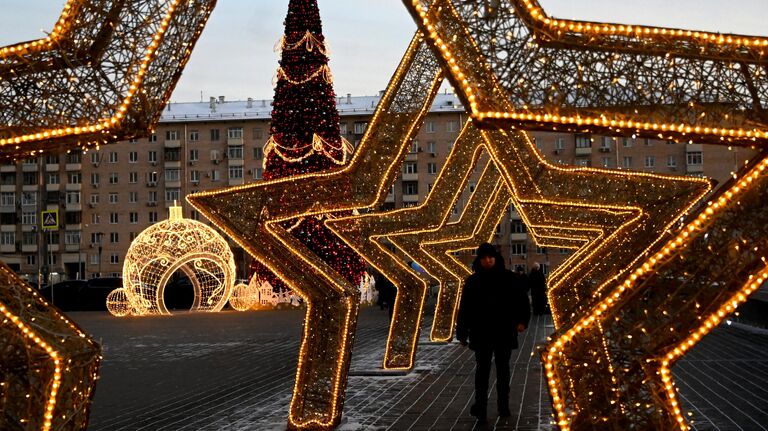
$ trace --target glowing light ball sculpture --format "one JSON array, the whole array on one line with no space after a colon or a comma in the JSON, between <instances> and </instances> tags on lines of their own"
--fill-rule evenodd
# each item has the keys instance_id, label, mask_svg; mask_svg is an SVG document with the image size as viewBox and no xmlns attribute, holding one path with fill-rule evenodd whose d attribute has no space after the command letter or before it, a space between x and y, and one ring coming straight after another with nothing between
<instances>
[{"instance_id":1,"label":"glowing light ball sculpture","mask_svg":"<svg viewBox=\"0 0 768 431\"><path fill-rule=\"evenodd\" d=\"M124 288L118 288L109 293L107 297L107 310L114 316L119 317L123 317L131 314L132 307Z\"/></svg>"},{"instance_id":2,"label":"glowing light ball sculpture","mask_svg":"<svg viewBox=\"0 0 768 431\"><path fill-rule=\"evenodd\" d=\"M229 300L234 282L235 270L234 257L225 239L211 228L203 223L183 218L181 206L171 206L169 219L151 226L139 234L128 249L123 269L124 288L134 314L170 314L164 303L164 289L172 274L179 270L185 273L191 281L194 289L194 300L191 311L220 311Z\"/></svg>"},{"instance_id":3,"label":"glowing light ball sculpture","mask_svg":"<svg viewBox=\"0 0 768 431\"><path fill-rule=\"evenodd\" d=\"M255 276L251 280L247 285L243 283L237 284L234 288L231 296L229 300L230 306L237 311L246 311L250 309L259 302L260 298L259 286Z\"/></svg>"}]
</instances>

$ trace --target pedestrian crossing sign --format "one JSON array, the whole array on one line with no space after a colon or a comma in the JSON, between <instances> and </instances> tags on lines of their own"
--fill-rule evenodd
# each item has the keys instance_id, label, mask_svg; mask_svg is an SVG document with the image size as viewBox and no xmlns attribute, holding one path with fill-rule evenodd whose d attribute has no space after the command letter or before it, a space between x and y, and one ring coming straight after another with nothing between
<instances>
[{"instance_id":1,"label":"pedestrian crossing sign","mask_svg":"<svg viewBox=\"0 0 768 431\"><path fill-rule=\"evenodd\" d=\"M44 230L58 230L59 224L58 210L47 210L41 212L42 228Z\"/></svg>"}]
</instances>

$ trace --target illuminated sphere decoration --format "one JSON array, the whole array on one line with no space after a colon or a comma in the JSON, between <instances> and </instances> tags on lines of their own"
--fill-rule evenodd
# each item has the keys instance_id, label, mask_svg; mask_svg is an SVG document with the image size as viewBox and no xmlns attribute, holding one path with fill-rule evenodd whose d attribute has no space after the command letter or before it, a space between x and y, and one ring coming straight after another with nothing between
<instances>
[{"instance_id":1,"label":"illuminated sphere decoration","mask_svg":"<svg viewBox=\"0 0 768 431\"><path fill-rule=\"evenodd\" d=\"M131 314L131 304L124 288L118 288L109 293L106 300L107 310L114 316L119 317L123 317Z\"/></svg>"},{"instance_id":2,"label":"illuminated sphere decoration","mask_svg":"<svg viewBox=\"0 0 768 431\"><path fill-rule=\"evenodd\" d=\"M179 269L188 276L194 288L194 301L190 311L220 311L230 298L235 276L235 264L233 255L225 239L210 227L197 221L183 218L181 206L171 206L170 211L170 218L151 226L139 234L132 243L127 252L123 269L124 288L134 314L140 315L153 314L171 314L166 307L163 292L170 277Z\"/></svg>"},{"instance_id":3,"label":"illuminated sphere decoration","mask_svg":"<svg viewBox=\"0 0 768 431\"><path fill-rule=\"evenodd\" d=\"M246 311L250 309L259 302L259 293L258 286L254 286L252 282L247 285L243 283L239 283L233 288L231 296L229 300L230 306L237 311Z\"/></svg>"}]
</instances>

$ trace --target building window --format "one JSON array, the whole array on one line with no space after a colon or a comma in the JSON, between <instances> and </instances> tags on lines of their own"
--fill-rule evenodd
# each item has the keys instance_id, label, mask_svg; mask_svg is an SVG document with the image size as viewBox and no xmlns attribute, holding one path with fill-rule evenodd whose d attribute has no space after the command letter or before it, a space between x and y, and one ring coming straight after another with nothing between
<instances>
[{"instance_id":1,"label":"building window","mask_svg":"<svg viewBox=\"0 0 768 431\"><path fill-rule=\"evenodd\" d=\"M157 223L158 219L158 214L156 211L152 211L148 213L149 224L150 223Z\"/></svg>"},{"instance_id":2,"label":"building window","mask_svg":"<svg viewBox=\"0 0 768 431\"><path fill-rule=\"evenodd\" d=\"M261 180L263 175L263 169L261 168L255 168L253 171L253 175L255 180Z\"/></svg>"},{"instance_id":3,"label":"building window","mask_svg":"<svg viewBox=\"0 0 768 431\"><path fill-rule=\"evenodd\" d=\"M258 160L263 158L263 151L262 147L258 147L258 146L253 148L253 158Z\"/></svg>"},{"instance_id":4,"label":"building window","mask_svg":"<svg viewBox=\"0 0 768 431\"><path fill-rule=\"evenodd\" d=\"M38 240L38 236L37 232L22 232L22 245L37 245Z\"/></svg>"},{"instance_id":5,"label":"building window","mask_svg":"<svg viewBox=\"0 0 768 431\"><path fill-rule=\"evenodd\" d=\"M354 133L359 135L360 134L364 134L367 128L368 123L366 122L355 122L354 125Z\"/></svg>"},{"instance_id":6,"label":"building window","mask_svg":"<svg viewBox=\"0 0 768 431\"><path fill-rule=\"evenodd\" d=\"M575 160L575 162L576 166L585 167L590 166L590 160L585 158L579 158Z\"/></svg>"},{"instance_id":7,"label":"building window","mask_svg":"<svg viewBox=\"0 0 768 431\"><path fill-rule=\"evenodd\" d=\"M98 186L100 183L100 174L98 173L91 173L91 184L95 186Z\"/></svg>"},{"instance_id":8,"label":"building window","mask_svg":"<svg viewBox=\"0 0 768 431\"><path fill-rule=\"evenodd\" d=\"M700 150L695 152L687 152L686 157L687 165L702 165L703 163L703 154Z\"/></svg>"},{"instance_id":9,"label":"building window","mask_svg":"<svg viewBox=\"0 0 768 431\"><path fill-rule=\"evenodd\" d=\"M404 181L402 184L403 195L417 195L418 193L418 182L412 181Z\"/></svg>"},{"instance_id":10,"label":"building window","mask_svg":"<svg viewBox=\"0 0 768 431\"><path fill-rule=\"evenodd\" d=\"M449 132L456 132L458 129L458 122L454 121L448 121L446 124L446 131Z\"/></svg>"},{"instance_id":11,"label":"building window","mask_svg":"<svg viewBox=\"0 0 768 431\"><path fill-rule=\"evenodd\" d=\"M157 134L154 133L149 136L148 141L151 143L156 143L157 141Z\"/></svg>"},{"instance_id":12,"label":"building window","mask_svg":"<svg viewBox=\"0 0 768 431\"><path fill-rule=\"evenodd\" d=\"M21 205L24 206L36 206L37 204L37 192L23 192L21 195ZM73 192L76 193L79 197L79 192ZM79 200L78 198L78 202L79 204Z\"/></svg>"},{"instance_id":13,"label":"building window","mask_svg":"<svg viewBox=\"0 0 768 431\"><path fill-rule=\"evenodd\" d=\"M611 144L612 138L610 137L602 137L601 142L601 149L609 149L611 148Z\"/></svg>"},{"instance_id":14,"label":"building window","mask_svg":"<svg viewBox=\"0 0 768 431\"><path fill-rule=\"evenodd\" d=\"M622 139L622 141L623 147L628 148L633 146L633 143L634 139L632 138L626 138L626 137Z\"/></svg>"},{"instance_id":15,"label":"building window","mask_svg":"<svg viewBox=\"0 0 768 431\"><path fill-rule=\"evenodd\" d=\"M0 206L7 207L15 207L16 197L14 192L3 192L1 193L0 194Z\"/></svg>"},{"instance_id":16,"label":"building window","mask_svg":"<svg viewBox=\"0 0 768 431\"><path fill-rule=\"evenodd\" d=\"M611 167L610 162L611 164L611 158L607 157L603 157L602 160L602 167L606 168L610 168Z\"/></svg>"},{"instance_id":17,"label":"building window","mask_svg":"<svg viewBox=\"0 0 768 431\"><path fill-rule=\"evenodd\" d=\"M129 215L129 219L131 224L136 224L138 223L138 219L139 217L138 212L130 212Z\"/></svg>"},{"instance_id":18,"label":"building window","mask_svg":"<svg viewBox=\"0 0 768 431\"><path fill-rule=\"evenodd\" d=\"M427 162L427 173L433 175L437 174L437 164L433 162L429 162L428 164Z\"/></svg>"},{"instance_id":19,"label":"building window","mask_svg":"<svg viewBox=\"0 0 768 431\"><path fill-rule=\"evenodd\" d=\"M565 146L565 138L564 138L561 137L556 139L556 143L555 148L557 150L563 150Z\"/></svg>"},{"instance_id":20,"label":"building window","mask_svg":"<svg viewBox=\"0 0 768 431\"><path fill-rule=\"evenodd\" d=\"M118 264L120 263L119 259L119 255L116 253L111 253L110 256L110 263L113 264Z\"/></svg>"},{"instance_id":21,"label":"building window","mask_svg":"<svg viewBox=\"0 0 768 431\"><path fill-rule=\"evenodd\" d=\"M148 154L148 161L152 163L156 163L157 161L157 151L149 151Z\"/></svg>"},{"instance_id":22,"label":"building window","mask_svg":"<svg viewBox=\"0 0 768 431\"><path fill-rule=\"evenodd\" d=\"M264 132L262 128L254 128L253 131L253 137L255 140L259 140L263 139L264 135Z\"/></svg>"},{"instance_id":23,"label":"building window","mask_svg":"<svg viewBox=\"0 0 768 431\"><path fill-rule=\"evenodd\" d=\"M147 181L148 185L153 186L157 184L158 178L158 173L156 172L148 172L147 175Z\"/></svg>"},{"instance_id":24,"label":"building window","mask_svg":"<svg viewBox=\"0 0 768 431\"><path fill-rule=\"evenodd\" d=\"M130 191L132 192L129 192L129 198L128 202L131 203L136 203L138 200L138 192L134 191Z\"/></svg>"},{"instance_id":25,"label":"building window","mask_svg":"<svg viewBox=\"0 0 768 431\"><path fill-rule=\"evenodd\" d=\"M210 129L210 140L213 141L219 141L220 137L220 133L219 129Z\"/></svg>"},{"instance_id":26,"label":"building window","mask_svg":"<svg viewBox=\"0 0 768 431\"><path fill-rule=\"evenodd\" d=\"M427 152L433 154L437 153L436 152L436 143L433 141L428 141L427 144Z\"/></svg>"},{"instance_id":27,"label":"building window","mask_svg":"<svg viewBox=\"0 0 768 431\"><path fill-rule=\"evenodd\" d=\"M347 123L340 123L339 126L339 130L341 135L344 135L348 133Z\"/></svg>"},{"instance_id":28,"label":"building window","mask_svg":"<svg viewBox=\"0 0 768 431\"><path fill-rule=\"evenodd\" d=\"M136 151L132 151L130 152L129 153L129 163L137 163L138 161L138 152Z\"/></svg>"},{"instance_id":29,"label":"building window","mask_svg":"<svg viewBox=\"0 0 768 431\"><path fill-rule=\"evenodd\" d=\"M646 138L644 138L643 141L645 146L650 146L652 145L652 141L650 139Z\"/></svg>"},{"instance_id":30,"label":"building window","mask_svg":"<svg viewBox=\"0 0 768 431\"><path fill-rule=\"evenodd\" d=\"M228 169L229 179L242 179L243 177L243 167L241 166L230 166Z\"/></svg>"},{"instance_id":31,"label":"building window","mask_svg":"<svg viewBox=\"0 0 768 431\"><path fill-rule=\"evenodd\" d=\"M592 142L590 135L584 135L580 134L575 136L575 144L576 148L590 148L591 146L591 140Z\"/></svg>"},{"instance_id":32,"label":"building window","mask_svg":"<svg viewBox=\"0 0 768 431\"><path fill-rule=\"evenodd\" d=\"M417 164L416 162L406 162L405 164L404 162L403 173L406 174L414 174L418 173Z\"/></svg>"},{"instance_id":33,"label":"building window","mask_svg":"<svg viewBox=\"0 0 768 431\"><path fill-rule=\"evenodd\" d=\"M118 203L118 193L109 193L109 202L110 204L114 204Z\"/></svg>"},{"instance_id":34,"label":"building window","mask_svg":"<svg viewBox=\"0 0 768 431\"><path fill-rule=\"evenodd\" d=\"M79 172L69 172L67 175L70 184L79 184L81 183L83 179L83 175Z\"/></svg>"},{"instance_id":35,"label":"building window","mask_svg":"<svg viewBox=\"0 0 768 431\"><path fill-rule=\"evenodd\" d=\"M190 181L194 183L199 183L200 179L200 172L196 170L192 170L191 172L190 170Z\"/></svg>"},{"instance_id":36,"label":"building window","mask_svg":"<svg viewBox=\"0 0 768 431\"><path fill-rule=\"evenodd\" d=\"M545 247L536 246L536 253L539 254L546 254L547 252L547 248Z\"/></svg>"},{"instance_id":37,"label":"building window","mask_svg":"<svg viewBox=\"0 0 768 431\"><path fill-rule=\"evenodd\" d=\"M91 216L91 224L97 225L95 224L100 224L100 215L97 213L92 213Z\"/></svg>"},{"instance_id":38,"label":"building window","mask_svg":"<svg viewBox=\"0 0 768 431\"><path fill-rule=\"evenodd\" d=\"M138 182L138 172L129 172L129 183L134 184Z\"/></svg>"},{"instance_id":39,"label":"building window","mask_svg":"<svg viewBox=\"0 0 768 431\"><path fill-rule=\"evenodd\" d=\"M98 265L99 263L99 255L97 254L91 254L90 257L90 264L93 265Z\"/></svg>"},{"instance_id":40,"label":"building window","mask_svg":"<svg viewBox=\"0 0 768 431\"><path fill-rule=\"evenodd\" d=\"M76 191L70 191L66 193L66 203L69 205L75 205L80 204L81 193Z\"/></svg>"},{"instance_id":41,"label":"building window","mask_svg":"<svg viewBox=\"0 0 768 431\"><path fill-rule=\"evenodd\" d=\"M167 130L166 133L166 141L178 141L179 139L179 134L177 130Z\"/></svg>"},{"instance_id":42,"label":"building window","mask_svg":"<svg viewBox=\"0 0 768 431\"><path fill-rule=\"evenodd\" d=\"M239 160L243 159L243 146L229 146L228 149L228 158L230 159Z\"/></svg>"},{"instance_id":43,"label":"building window","mask_svg":"<svg viewBox=\"0 0 768 431\"><path fill-rule=\"evenodd\" d=\"M220 171L218 170L214 170L212 171L211 172L211 181L219 181L221 180Z\"/></svg>"},{"instance_id":44,"label":"building window","mask_svg":"<svg viewBox=\"0 0 768 431\"><path fill-rule=\"evenodd\" d=\"M165 193L166 202L178 202L180 199L180 189L176 188L171 188L173 189L167 189Z\"/></svg>"},{"instance_id":45,"label":"building window","mask_svg":"<svg viewBox=\"0 0 768 431\"><path fill-rule=\"evenodd\" d=\"M60 179L59 178L59 174L57 173L49 173L48 176L48 184L59 184Z\"/></svg>"},{"instance_id":46,"label":"building window","mask_svg":"<svg viewBox=\"0 0 768 431\"><path fill-rule=\"evenodd\" d=\"M118 174L113 172L114 173L110 173L109 178L109 184L118 184Z\"/></svg>"},{"instance_id":47,"label":"building window","mask_svg":"<svg viewBox=\"0 0 768 431\"><path fill-rule=\"evenodd\" d=\"M527 244L524 242L512 242L510 246L510 254L516 256L525 255L527 252Z\"/></svg>"},{"instance_id":48,"label":"building window","mask_svg":"<svg viewBox=\"0 0 768 431\"><path fill-rule=\"evenodd\" d=\"M197 130L191 130L189 133L189 141L191 142L195 142L199 141L199 131Z\"/></svg>"},{"instance_id":49,"label":"building window","mask_svg":"<svg viewBox=\"0 0 768 431\"><path fill-rule=\"evenodd\" d=\"M59 157L57 154L53 154L51 155L47 155L45 158L45 163L48 164L58 164L59 162Z\"/></svg>"},{"instance_id":50,"label":"building window","mask_svg":"<svg viewBox=\"0 0 768 431\"><path fill-rule=\"evenodd\" d=\"M114 244L119 243L119 234L116 232L111 232L110 235L110 243Z\"/></svg>"},{"instance_id":51,"label":"building window","mask_svg":"<svg viewBox=\"0 0 768 431\"><path fill-rule=\"evenodd\" d=\"M193 149L189 151L189 161L194 162L199 160L199 150L195 149Z\"/></svg>"},{"instance_id":52,"label":"building window","mask_svg":"<svg viewBox=\"0 0 768 431\"><path fill-rule=\"evenodd\" d=\"M176 182L180 181L180 170L178 169L166 169L165 172L165 181L168 182Z\"/></svg>"},{"instance_id":53,"label":"building window","mask_svg":"<svg viewBox=\"0 0 768 431\"><path fill-rule=\"evenodd\" d=\"M90 158L91 156L91 163L94 165L98 165L100 162L100 154L97 152L92 152Z\"/></svg>"},{"instance_id":54,"label":"building window","mask_svg":"<svg viewBox=\"0 0 768 431\"><path fill-rule=\"evenodd\" d=\"M417 153L419 152L419 148L418 141L416 140L414 140L411 145L410 149L410 153Z\"/></svg>"},{"instance_id":55,"label":"building window","mask_svg":"<svg viewBox=\"0 0 768 431\"><path fill-rule=\"evenodd\" d=\"M676 156L672 155L669 155L667 159L667 166L671 168L673 168L677 167L677 165Z\"/></svg>"},{"instance_id":56,"label":"building window","mask_svg":"<svg viewBox=\"0 0 768 431\"><path fill-rule=\"evenodd\" d=\"M571 251L567 248L559 248L559 253L562 255L569 254L570 252Z\"/></svg>"},{"instance_id":57,"label":"building window","mask_svg":"<svg viewBox=\"0 0 768 431\"><path fill-rule=\"evenodd\" d=\"M228 139L242 139L243 137L243 128L241 127L234 127L232 128L228 128Z\"/></svg>"},{"instance_id":58,"label":"building window","mask_svg":"<svg viewBox=\"0 0 768 431\"><path fill-rule=\"evenodd\" d=\"M116 152L109 152L109 157L108 159L109 163L113 164L118 162L118 153Z\"/></svg>"},{"instance_id":59,"label":"building window","mask_svg":"<svg viewBox=\"0 0 768 431\"><path fill-rule=\"evenodd\" d=\"M645 157L645 167L648 168L653 168L655 165L655 156L651 155L649 155Z\"/></svg>"},{"instance_id":60,"label":"building window","mask_svg":"<svg viewBox=\"0 0 768 431\"><path fill-rule=\"evenodd\" d=\"M22 214L22 224L27 225L35 225L37 224L36 211L23 211Z\"/></svg>"},{"instance_id":61,"label":"building window","mask_svg":"<svg viewBox=\"0 0 768 431\"><path fill-rule=\"evenodd\" d=\"M16 239L15 232L3 232L1 233L0 234L0 244L5 245L15 245Z\"/></svg>"},{"instance_id":62,"label":"building window","mask_svg":"<svg viewBox=\"0 0 768 431\"><path fill-rule=\"evenodd\" d=\"M632 165L632 157L630 156L624 156L623 159L623 167L626 168L630 168Z\"/></svg>"},{"instance_id":63,"label":"building window","mask_svg":"<svg viewBox=\"0 0 768 431\"><path fill-rule=\"evenodd\" d=\"M77 164L81 163L81 154L78 152L74 152L66 155L66 163L69 164Z\"/></svg>"},{"instance_id":64,"label":"building window","mask_svg":"<svg viewBox=\"0 0 768 431\"><path fill-rule=\"evenodd\" d=\"M147 198L148 203L156 203L157 201L157 192L155 191L149 191L148 194L148 200Z\"/></svg>"},{"instance_id":65,"label":"building window","mask_svg":"<svg viewBox=\"0 0 768 431\"><path fill-rule=\"evenodd\" d=\"M510 227L510 233L516 234L525 233L527 232L527 231L526 227L522 220L511 220Z\"/></svg>"},{"instance_id":66,"label":"building window","mask_svg":"<svg viewBox=\"0 0 768 431\"><path fill-rule=\"evenodd\" d=\"M432 121L427 121L425 124L425 132L428 133L435 133L436 131L435 123Z\"/></svg>"},{"instance_id":67,"label":"building window","mask_svg":"<svg viewBox=\"0 0 768 431\"><path fill-rule=\"evenodd\" d=\"M25 185L37 185L38 183L38 174L35 172L25 172L23 173L22 184Z\"/></svg>"},{"instance_id":68,"label":"building window","mask_svg":"<svg viewBox=\"0 0 768 431\"><path fill-rule=\"evenodd\" d=\"M27 265L36 265L36 255L27 255Z\"/></svg>"},{"instance_id":69,"label":"building window","mask_svg":"<svg viewBox=\"0 0 768 431\"><path fill-rule=\"evenodd\" d=\"M80 231L65 231L64 239L65 245L80 245L81 233Z\"/></svg>"},{"instance_id":70,"label":"building window","mask_svg":"<svg viewBox=\"0 0 768 431\"><path fill-rule=\"evenodd\" d=\"M112 224L117 224L119 221L119 217L118 213L114 212L111 212L110 215L110 219L109 223Z\"/></svg>"}]
</instances>

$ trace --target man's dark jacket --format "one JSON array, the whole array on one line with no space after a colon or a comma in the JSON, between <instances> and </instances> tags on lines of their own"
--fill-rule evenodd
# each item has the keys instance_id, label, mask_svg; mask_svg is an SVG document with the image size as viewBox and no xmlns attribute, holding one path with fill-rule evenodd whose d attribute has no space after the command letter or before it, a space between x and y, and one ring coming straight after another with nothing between
<instances>
[{"instance_id":1,"label":"man's dark jacket","mask_svg":"<svg viewBox=\"0 0 768 431\"><path fill-rule=\"evenodd\" d=\"M497 256L495 266L488 270L481 268L478 257L473 264L474 273L465 280L457 321L457 338L460 342L469 340L469 347L475 351L479 348L506 347L517 348L517 325L522 324L527 328L530 317L530 305L525 281L519 275L505 269L502 256Z\"/></svg>"}]
</instances>

